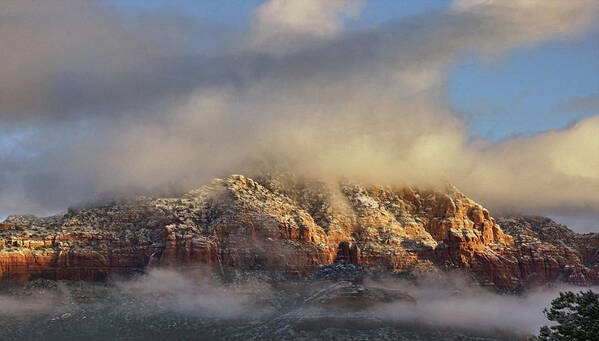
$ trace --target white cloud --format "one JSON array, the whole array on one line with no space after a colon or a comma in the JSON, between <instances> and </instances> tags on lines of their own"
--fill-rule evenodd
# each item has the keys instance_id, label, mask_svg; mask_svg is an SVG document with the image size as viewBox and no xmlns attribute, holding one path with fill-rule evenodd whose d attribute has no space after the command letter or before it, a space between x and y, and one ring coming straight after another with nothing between
<instances>
[{"instance_id":1,"label":"white cloud","mask_svg":"<svg viewBox=\"0 0 599 341\"><path fill-rule=\"evenodd\" d=\"M363 0L269 0L254 10L250 39L250 44L256 49L274 53L281 53L299 50L305 43L320 39L330 38L341 32L344 27L344 21L348 18L357 18L364 4Z\"/></svg>"}]
</instances>

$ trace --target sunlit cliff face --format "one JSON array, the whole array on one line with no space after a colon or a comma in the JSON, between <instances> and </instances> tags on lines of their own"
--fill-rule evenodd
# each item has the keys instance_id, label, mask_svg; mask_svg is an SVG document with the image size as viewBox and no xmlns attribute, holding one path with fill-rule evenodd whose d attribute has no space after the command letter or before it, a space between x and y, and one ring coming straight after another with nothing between
<instances>
[{"instance_id":1,"label":"sunlit cliff face","mask_svg":"<svg viewBox=\"0 0 599 341\"><path fill-rule=\"evenodd\" d=\"M468 137L466 119L454 114L447 104L446 74L461 53L473 53L489 61L517 49L551 40L575 37L597 23L598 2L591 0L569 1L455 1L446 9L362 30L345 28L347 21L359 18L364 1L267 1L252 11L249 28L242 32L220 25L202 22L183 13L150 11L134 16L107 3L71 0L35 2L9 1L0 5L2 49L0 75L0 213L50 213L77 202L134 193L196 187L214 176L238 172L264 160L295 172L327 179L348 178L364 182L422 185L450 182L493 209L528 211L599 211L599 160L598 115L559 131L547 131L534 136L511 138L497 143Z\"/></svg>"}]
</instances>

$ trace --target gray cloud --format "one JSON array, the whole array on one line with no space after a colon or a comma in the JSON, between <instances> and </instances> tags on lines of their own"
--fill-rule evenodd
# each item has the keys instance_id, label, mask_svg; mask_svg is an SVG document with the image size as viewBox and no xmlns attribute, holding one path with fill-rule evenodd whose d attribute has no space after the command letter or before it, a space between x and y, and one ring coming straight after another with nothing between
<instances>
[{"instance_id":1,"label":"gray cloud","mask_svg":"<svg viewBox=\"0 0 599 341\"><path fill-rule=\"evenodd\" d=\"M565 225L574 231L578 233L582 233L595 232L599 231L599 214L595 213L583 213L579 213L573 214L551 215L550 212L548 216L552 219L561 223Z\"/></svg>"},{"instance_id":2,"label":"gray cloud","mask_svg":"<svg viewBox=\"0 0 599 341\"><path fill-rule=\"evenodd\" d=\"M274 54L247 46L253 32L238 32L200 22L183 14L150 12L139 15L120 11L102 2L8 2L0 11L4 17L0 38L8 42L0 59L8 67L0 69L0 110L0 150L0 215L15 212L49 213L80 201L94 200L109 195L162 190L172 184L179 189L197 186L212 176L239 171L247 161L267 158L293 163L294 170L316 176L391 183L430 184L450 180L476 198L497 207L521 206L533 209L566 203L574 209L599 209L593 194L599 181L590 168L597 160L592 152L597 138L586 133L597 124L592 118L561 132L549 132L526 139L515 139L494 145L484 141L466 142L466 123L447 108L445 82L446 72L460 54L468 50L490 59L516 47L580 33L595 21L597 4L593 1L553 2L539 10L528 2L483 2L460 1L446 11L430 13L361 31L345 31L336 20L333 34Z\"/></svg>"},{"instance_id":3,"label":"gray cloud","mask_svg":"<svg viewBox=\"0 0 599 341\"><path fill-rule=\"evenodd\" d=\"M104 1L81 1L77 0L57 1L17 1L10 0L0 3L0 38L3 46L0 57L3 66L0 70L0 100L3 121L8 122L22 120L34 116L46 124L58 116L71 120L70 114L81 115L93 115L99 112L115 114L115 110L122 110L138 102L146 102L177 84L185 83L187 70L177 68L188 58L197 54L208 55L216 47L214 35L219 34L223 42L233 34L213 24L209 25L178 12L169 11L132 13L114 8ZM175 92L182 90L180 85L171 90Z\"/></svg>"},{"instance_id":4,"label":"gray cloud","mask_svg":"<svg viewBox=\"0 0 599 341\"><path fill-rule=\"evenodd\" d=\"M575 98L560 104L558 109L563 112L570 113L589 113L594 114L599 112L599 94L595 94L587 96Z\"/></svg>"}]
</instances>

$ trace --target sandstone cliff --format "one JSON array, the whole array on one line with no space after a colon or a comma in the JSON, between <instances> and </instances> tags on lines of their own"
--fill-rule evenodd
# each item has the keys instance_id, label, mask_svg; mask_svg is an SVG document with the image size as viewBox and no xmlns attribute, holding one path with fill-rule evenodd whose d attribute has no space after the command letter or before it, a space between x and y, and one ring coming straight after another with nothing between
<instances>
[{"instance_id":1,"label":"sandstone cliff","mask_svg":"<svg viewBox=\"0 0 599 341\"><path fill-rule=\"evenodd\" d=\"M514 236L515 244L512 254L517 258L521 281L528 284L538 284L550 281L559 280L581 285L599 284L599 234L594 233L580 234L575 233L566 227L544 217L502 217L497 219L506 232Z\"/></svg>"},{"instance_id":2,"label":"sandstone cliff","mask_svg":"<svg viewBox=\"0 0 599 341\"><path fill-rule=\"evenodd\" d=\"M113 274L135 271L150 265L168 266L207 265L222 273L229 269L260 270L295 278L341 259L379 270L411 273L433 269L465 269L482 283L513 291L524 285L562 279L580 284L599 283L597 275L599 242L596 235L580 236L562 227L563 238L524 218L505 218L500 221L510 234L505 234L487 210L450 186L442 191L433 191L342 183L330 184L291 177L261 176L251 179L237 174L225 179L216 179L210 184L177 198L143 198L84 209L71 209L67 214L44 218L29 216L12 216L0 225L0 279L22 281L36 278L102 280Z\"/></svg>"}]
</instances>

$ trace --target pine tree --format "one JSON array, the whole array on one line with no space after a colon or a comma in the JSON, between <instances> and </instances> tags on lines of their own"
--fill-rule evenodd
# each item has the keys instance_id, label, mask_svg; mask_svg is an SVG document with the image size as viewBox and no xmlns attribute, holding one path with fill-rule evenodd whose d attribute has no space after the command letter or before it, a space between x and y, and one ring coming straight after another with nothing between
<instances>
[{"instance_id":1,"label":"pine tree","mask_svg":"<svg viewBox=\"0 0 599 341\"><path fill-rule=\"evenodd\" d=\"M560 296L553 300L549 309L545 309L544 313L549 320L557 323L551 326L543 326L540 331L539 339L550 341L560 340L577 341L594 341L599 340L599 295L589 290L585 292L575 293L568 291L560 293Z\"/></svg>"}]
</instances>

